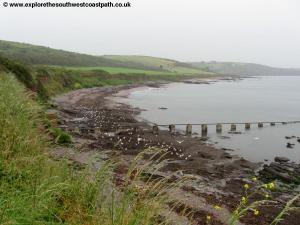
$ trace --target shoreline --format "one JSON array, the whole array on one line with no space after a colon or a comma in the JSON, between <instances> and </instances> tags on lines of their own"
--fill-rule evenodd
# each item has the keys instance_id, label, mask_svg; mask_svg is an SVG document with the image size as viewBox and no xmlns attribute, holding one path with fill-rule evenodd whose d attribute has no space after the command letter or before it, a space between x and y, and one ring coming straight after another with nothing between
<instances>
[{"instance_id":1,"label":"shoreline","mask_svg":"<svg viewBox=\"0 0 300 225\"><path fill-rule=\"evenodd\" d=\"M92 151L100 154L105 153L107 160L116 156L121 163L120 167L124 169L118 169L117 176L122 177L131 160L143 149L151 147L165 149L166 154L164 163L160 169L152 174L158 177L166 177L174 173L179 173L179 177L193 177L193 181L177 192L184 191L185 195L192 195L186 201L185 205L192 205L193 198L197 198L199 202L203 200L213 208L213 204L220 204L229 209L238 204L238 198L242 193L242 186L253 174L258 164L246 160L241 157L229 153L209 145L203 142L202 138L185 136L179 133L172 135L167 131L161 130L159 135L154 135L151 130L151 126L145 121L141 122L136 119L137 115L141 112L141 109L133 108L127 104L111 101L120 91L124 97L133 90L150 87L159 87L167 83L155 84L130 85L114 87L106 87L77 90L58 97L55 99L61 127L71 133L74 138L75 146L87 152ZM220 221L221 218L216 211L215 215ZM205 221L205 213L199 221ZM203 190L199 189L203 184L205 188ZM84 160L76 162L85 164ZM272 214L276 214L275 208L272 212ZM199 188L198 183L202 183ZM224 224L224 222L216 224Z\"/></svg>"}]
</instances>

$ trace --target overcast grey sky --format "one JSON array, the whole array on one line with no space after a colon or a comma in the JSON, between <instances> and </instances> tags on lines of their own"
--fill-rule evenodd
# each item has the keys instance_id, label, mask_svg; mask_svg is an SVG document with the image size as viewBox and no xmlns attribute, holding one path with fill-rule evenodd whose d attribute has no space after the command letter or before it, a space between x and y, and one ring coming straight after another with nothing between
<instances>
[{"instance_id":1,"label":"overcast grey sky","mask_svg":"<svg viewBox=\"0 0 300 225\"><path fill-rule=\"evenodd\" d=\"M187 61L217 60L222 61L239 61L259 63L275 66L300 68L300 0L294 0L147 0L129 0L132 4L132 8L112 8L100 9L82 8L78 9L72 8L51 8L21 9L0 7L0 39L31 43L61 49L98 55L109 54L137 54L164 57ZM23 2L27 0L6 0L10 2L15 1ZM127 0L120 0L120 2L127 2ZM47 1L45 0L33 0L37 1Z\"/></svg>"}]
</instances>

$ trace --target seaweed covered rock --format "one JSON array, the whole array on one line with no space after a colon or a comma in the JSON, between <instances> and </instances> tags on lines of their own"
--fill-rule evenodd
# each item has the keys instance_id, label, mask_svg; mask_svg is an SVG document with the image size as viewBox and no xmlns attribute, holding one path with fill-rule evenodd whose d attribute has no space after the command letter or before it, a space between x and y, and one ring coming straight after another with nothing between
<instances>
[{"instance_id":1,"label":"seaweed covered rock","mask_svg":"<svg viewBox=\"0 0 300 225\"><path fill-rule=\"evenodd\" d=\"M271 163L268 165L264 165L263 169L259 172L261 179L266 181L279 180L285 183L293 183L297 184L300 183L300 165L290 161L288 158L282 157L275 157L275 161Z\"/></svg>"}]
</instances>

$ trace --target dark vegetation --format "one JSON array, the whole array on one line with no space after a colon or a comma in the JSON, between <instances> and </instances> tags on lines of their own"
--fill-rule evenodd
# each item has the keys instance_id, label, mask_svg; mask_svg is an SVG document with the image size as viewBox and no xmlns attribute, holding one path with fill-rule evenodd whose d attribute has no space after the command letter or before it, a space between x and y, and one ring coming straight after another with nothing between
<instances>
[{"instance_id":1,"label":"dark vegetation","mask_svg":"<svg viewBox=\"0 0 300 225\"><path fill-rule=\"evenodd\" d=\"M24 83L27 88L34 90L36 85L35 84L33 76L32 76L27 68L19 63L16 62L0 56L0 65L2 70L6 72L9 72L13 73L20 82Z\"/></svg>"}]
</instances>

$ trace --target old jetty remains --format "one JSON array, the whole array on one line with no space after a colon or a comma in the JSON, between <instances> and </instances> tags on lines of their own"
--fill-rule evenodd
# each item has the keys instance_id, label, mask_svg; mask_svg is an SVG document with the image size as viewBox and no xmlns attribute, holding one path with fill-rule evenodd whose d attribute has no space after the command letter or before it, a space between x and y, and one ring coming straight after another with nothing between
<instances>
[{"instance_id":1,"label":"old jetty remains","mask_svg":"<svg viewBox=\"0 0 300 225\"><path fill-rule=\"evenodd\" d=\"M208 131L208 126L215 126L216 132L218 133L222 133L223 129L223 125L229 125L230 127L230 132L237 132L237 125L244 125L245 130L250 130L252 126L255 126L259 128L262 128L267 125L273 126L280 125L285 125L289 124L300 123L300 121L261 121L257 122L233 122L213 123L193 124L172 124L168 125L162 124L154 124L153 127L153 133L158 135L159 131L159 127L166 128L168 128L171 134L174 134L176 130L176 126L186 126L185 133L188 136L193 134L193 126L201 126L202 137L203 136L207 135Z\"/></svg>"}]
</instances>

